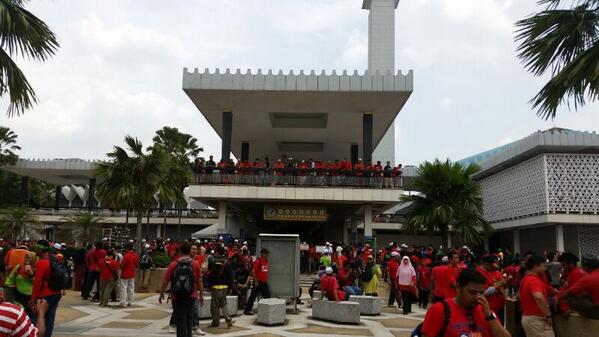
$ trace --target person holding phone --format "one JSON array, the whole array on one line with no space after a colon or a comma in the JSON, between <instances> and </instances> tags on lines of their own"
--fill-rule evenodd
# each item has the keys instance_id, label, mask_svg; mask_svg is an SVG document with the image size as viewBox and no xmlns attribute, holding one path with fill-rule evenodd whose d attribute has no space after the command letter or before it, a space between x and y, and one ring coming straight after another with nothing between
<instances>
[{"instance_id":1,"label":"person holding phone","mask_svg":"<svg viewBox=\"0 0 599 337\"><path fill-rule=\"evenodd\" d=\"M459 337L463 336L476 337L510 337L511 335L501 324L497 317L491 309L489 303L483 294L487 288L485 278L478 271L469 268L462 271L457 278L456 282L457 294L454 298L448 298L444 300L445 304L442 302L435 303L428 311L426 315L421 329L422 337ZM449 316L447 321L445 315L445 307L447 304L449 311Z\"/></svg>"}]
</instances>

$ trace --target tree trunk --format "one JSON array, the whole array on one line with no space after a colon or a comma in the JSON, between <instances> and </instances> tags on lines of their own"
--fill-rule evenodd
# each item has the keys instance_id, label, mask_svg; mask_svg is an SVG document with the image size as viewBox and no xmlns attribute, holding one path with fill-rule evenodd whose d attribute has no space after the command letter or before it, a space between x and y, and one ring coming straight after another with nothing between
<instances>
[{"instance_id":1,"label":"tree trunk","mask_svg":"<svg viewBox=\"0 0 599 337\"><path fill-rule=\"evenodd\" d=\"M137 212L136 235L137 245L136 250L139 255L141 252L142 230L143 210L144 209L139 209L135 212Z\"/></svg>"},{"instance_id":2,"label":"tree trunk","mask_svg":"<svg viewBox=\"0 0 599 337\"><path fill-rule=\"evenodd\" d=\"M451 248L449 247L448 246L449 242L448 241L448 226L446 225L442 225L440 229L442 237L442 244L444 249L448 250Z\"/></svg>"},{"instance_id":3,"label":"tree trunk","mask_svg":"<svg viewBox=\"0 0 599 337\"><path fill-rule=\"evenodd\" d=\"M178 212L178 226L177 231L178 239L181 240L181 223L182 211L181 207L179 207Z\"/></svg>"}]
</instances>

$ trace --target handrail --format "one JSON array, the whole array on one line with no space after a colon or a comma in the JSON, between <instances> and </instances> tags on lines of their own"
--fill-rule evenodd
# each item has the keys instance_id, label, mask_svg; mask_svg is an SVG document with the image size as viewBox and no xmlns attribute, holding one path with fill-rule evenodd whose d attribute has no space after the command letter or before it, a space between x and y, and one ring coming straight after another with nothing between
<instances>
[{"instance_id":1,"label":"handrail","mask_svg":"<svg viewBox=\"0 0 599 337\"><path fill-rule=\"evenodd\" d=\"M66 216L91 211L99 215L109 217L127 217L127 210L117 210L105 208L100 208L98 207L90 209L86 207L62 207L57 210L53 208L40 208L33 211L38 215L47 215ZM181 212L181 218L214 218L214 219L218 218L218 211L214 210L184 209ZM149 210L150 217L169 218L179 218L179 209L160 209L154 208ZM134 212L129 212L130 218L135 216ZM144 214L145 218L148 214L148 209Z\"/></svg>"}]
</instances>

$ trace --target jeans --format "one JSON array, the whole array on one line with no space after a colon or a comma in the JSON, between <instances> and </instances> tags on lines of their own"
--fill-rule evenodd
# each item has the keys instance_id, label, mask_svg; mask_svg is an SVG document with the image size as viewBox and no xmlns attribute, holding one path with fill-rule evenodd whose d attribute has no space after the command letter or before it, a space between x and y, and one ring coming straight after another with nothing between
<instances>
[{"instance_id":1,"label":"jeans","mask_svg":"<svg viewBox=\"0 0 599 337\"><path fill-rule=\"evenodd\" d=\"M97 285L97 290L95 296L94 294L94 299L99 299L100 286L99 285L99 278L100 274L99 271L90 271L87 276L83 291L82 296L84 299L88 299L90 293L93 287L94 283Z\"/></svg>"},{"instance_id":2,"label":"jeans","mask_svg":"<svg viewBox=\"0 0 599 337\"><path fill-rule=\"evenodd\" d=\"M198 328L199 326L199 306L200 308L199 302L199 298L195 298L192 310L192 327L194 330ZM172 316L171 318L171 325L173 325L172 322L173 324Z\"/></svg>"},{"instance_id":3,"label":"jeans","mask_svg":"<svg viewBox=\"0 0 599 337\"><path fill-rule=\"evenodd\" d=\"M343 287L343 290L350 295L358 296L362 294L362 288L361 290L358 286L352 285L348 285Z\"/></svg>"},{"instance_id":4,"label":"jeans","mask_svg":"<svg viewBox=\"0 0 599 337\"><path fill-rule=\"evenodd\" d=\"M119 296L121 305L133 305L134 301L135 277L130 279L121 279L117 282L119 282Z\"/></svg>"},{"instance_id":5,"label":"jeans","mask_svg":"<svg viewBox=\"0 0 599 337\"><path fill-rule=\"evenodd\" d=\"M187 297L178 299L176 298L172 300L173 314L172 316L174 319L176 327L176 337L192 337L192 312L195 299L193 298Z\"/></svg>"},{"instance_id":6,"label":"jeans","mask_svg":"<svg viewBox=\"0 0 599 337\"><path fill-rule=\"evenodd\" d=\"M269 288L267 283L257 282L258 284L256 285L252 288L250 296L246 305L244 312L251 312L253 308L254 302L255 301L258 294L259 293L261 294L263 298L270 298L271 296Z\"/></svg>"},{"instance_id":7,"label":"jeans","mask_svg":"<svg viewBox=\"0 0 599 337\"><path fill-rule=\"evenodd\" d=\"M49 296L39 298L47 301L49 306L45 315L46 330L45 337L51 337L53 332L55 320L56 313L59 302L61 298L61 294L57 294ZM37 323L37 316L34 316L31 320L34 325Z\"/></svg>"}]
</instances>

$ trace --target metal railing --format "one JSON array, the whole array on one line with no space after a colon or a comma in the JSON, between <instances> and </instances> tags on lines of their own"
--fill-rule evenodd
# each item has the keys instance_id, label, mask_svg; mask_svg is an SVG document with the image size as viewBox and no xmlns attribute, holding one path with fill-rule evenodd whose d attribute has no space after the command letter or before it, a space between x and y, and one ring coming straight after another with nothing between
<instances>
[{"instance_id":1,"label":"metal railing","mask_svg":"<svg viewBox=\"0 0 599 337\"><path fill-rule=\"evenodd\" d=\"M86 207L64 207L59 209L49 208L44 208L36 209L35 212L38 215L46 215L65 216L72 215L84 212L93 211L95 214L107 217L127 217L127 211L120 209L96 208L89 209ZM195 218L214 219L218 218L218 211L214 210L184 209L181 212L181 218ZM179 217L179 209L149 209L149 217L170 218L175 218ZM128 216L132 218L135 217L135 212L130 210ZM148 216L147 210L144 214L144 218Z\"/></svg>"},{"instance_id":2,"label":"metal railing","mask_svg":"<svg viewBox=\"0 0 599 337\"><path fill-rule=\"evenodd\" d=\"M403 180L401 176L389 177L378 176L371 172L361 172L357 175L354 171L335 172L331 174L324 174L307 170L304 172L297 172L291 173L278 171L265 173L266 172L244 173L214 173L210 174L204 173L198 174L194 174L193 184L214 184L237 185L268 186L298 186L323 187L327 186L344 187L401 189L403 186Z\"/></svg>"}]
</instances>

